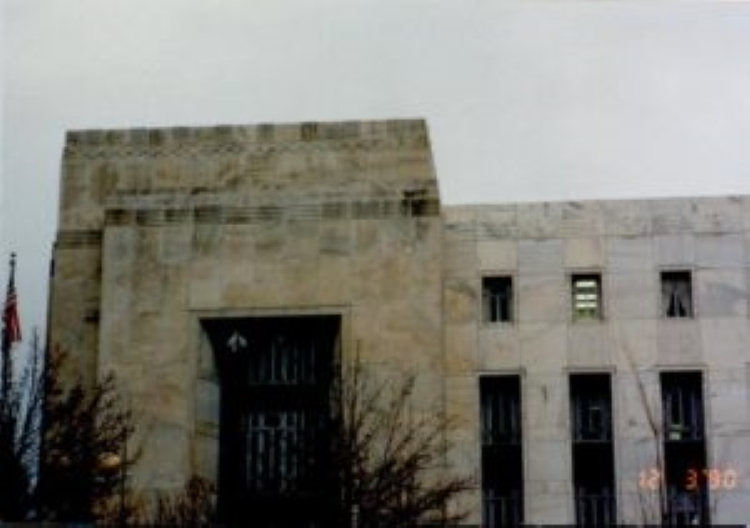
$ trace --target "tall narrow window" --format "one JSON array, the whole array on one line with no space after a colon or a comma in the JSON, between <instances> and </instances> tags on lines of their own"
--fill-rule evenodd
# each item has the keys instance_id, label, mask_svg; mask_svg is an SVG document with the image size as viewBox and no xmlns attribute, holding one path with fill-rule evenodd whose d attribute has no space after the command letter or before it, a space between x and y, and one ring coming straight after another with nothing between
<instances>
[{"instance_id":1,"label":"tall narrow window","mask_svg":"<svg viewBox=\"0 0 750 528\"><path fill-rule=\"evenodd\" d=\"M614 478L614 450L612 438L611 386L609 374L587 373L585 374L571 374L570 380L573 477L576 519L577 526L604 526L616 524L616 513Z\"/></svg>"},{"instance_id":2,"label":"tall narrow window","mask_svg":"<svg viewBox=\"0 0 750 528\"><path fill-rule=\"evenodd\" d=\"M576 321L585 320L598 320L602 318L602 298L601 275L597 274L574 274L571 278L573 319Z\"/></svg>"},{"instance_id":3,"label":"tall narrow window","mask_svg":"<svg viewBox=\"0 0 750 528\"><path fill-rule=\"evenodd\" d=\"M691 275L689 271L666 271L661 273L661 312L664 317L671 318L689 318L694 316Z\"/></svg>"},{"instance_id":4,"label":"tall narrow window","mask_svg":"<svg viewBox=\"0 0 750 528\"><path fill-rule=\"evenodd\" d=\"M699 524L708 525L708 495L706 457L703 404L702 376L701 372L663 372L661 376L662 406L664 437L664 481L666 486L665 493L667 510L665 515L670 526Z\"/></svg>"},{"instance_id":5,"label":"tall narrow window","mask_svg":"<svg viewBox=\"0 0 750 528\"><path fill-rule=\"evenodd\" d=\"M483 316L485 322L493 323L496 322L511 322L513 319L513 287L512 278L508 276L495 276L491 277L484 277L482 282Z\"/></svg>"},{"instance_id":6,"label":"tall narrow window","mask_svg":"<svg viewBox=\"0 0 750 528\"><path fill-rule=\"evenodd\" d=\"M483 526L519 526L523 521L523 463L521 435L522 427L520 393L520 377L514 375L485 377L480 379L480 392L482 459Z\"/></svg>"}]
</instances>

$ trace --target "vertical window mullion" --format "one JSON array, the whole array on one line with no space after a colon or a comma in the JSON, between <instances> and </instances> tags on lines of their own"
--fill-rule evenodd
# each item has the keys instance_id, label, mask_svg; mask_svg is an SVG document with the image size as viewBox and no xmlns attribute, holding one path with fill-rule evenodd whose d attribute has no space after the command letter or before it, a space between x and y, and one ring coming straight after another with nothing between
<instances>
[{"instance_id":1,"label":"vertical window mullion","mask_svg":"<svg viewBox=\"0 0 750 528\"><path fill-rule=\"evenodd\" d=\"M489 276L482 279L482 310L484 322L489 323L496 323L498 322L509 323L513 321L513 292L512 277L508 276Z\"/></svg>"}]
</instances>

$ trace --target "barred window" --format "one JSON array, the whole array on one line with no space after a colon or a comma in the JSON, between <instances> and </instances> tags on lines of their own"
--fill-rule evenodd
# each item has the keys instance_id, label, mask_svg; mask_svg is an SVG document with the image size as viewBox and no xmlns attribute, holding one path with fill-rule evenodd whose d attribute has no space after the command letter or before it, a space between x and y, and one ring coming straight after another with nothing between
<instances>
[{"instance_id":1,"label":"barred window","mask_svg":"<svg viewBox=\"0 0 750 528\"><path fill-rule=\"evenodd\" d=\"M582 373L570 375L572 456L576 522L579 527L615 525L616 517L615 475L614 464L614 447L612 439L612 404L610 375L606 373Z\"/></svg>"},{"instance_id":2,"label":"barred window","mask_svg":"<svg viewBox=\"0 0 750 528\"><path fill-rule=\"evenodd\" d=\"M598 274L576 274L571 277L572 299L573 318L575 321L584 320L597 320L602 318L602 297L601 276Z\"/></svg>"},{"instance_id":3,"label":"barred window","mask_svg":"<svg viewBox=\"0 0 750 528\"><path fill-rule=\"evenodd\" d=\"M482 482L483 526L520 526L523 521L523 451L521 438L522 428L520 377L516 375L501 375L480 378L480 423L482 443Z\"/></svg>"}]
</instances>

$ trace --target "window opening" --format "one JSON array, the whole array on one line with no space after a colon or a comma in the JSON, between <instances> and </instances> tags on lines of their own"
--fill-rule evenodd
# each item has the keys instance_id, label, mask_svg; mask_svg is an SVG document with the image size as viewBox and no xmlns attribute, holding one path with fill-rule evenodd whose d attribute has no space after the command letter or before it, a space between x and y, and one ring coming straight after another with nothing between
<instances>
[{"instance_id":1,"label":"window opening","mask_svg":"<svg viewBox=\"0 0 750 528\"><path fill-rule=\"evenodd\" d=\"M484 277L482 284L483 302L484 322L513 322L513 289L512 278L508 276L496 276L494 277Z\"/></svg>"},{"instance_id":2,"label":"window opening","mask_svg":"<svg viewBox=\"0 0 750 528\"><path fill-rule=\"evenodd\" d=\"M670 526L697 524L705 525L709 524L707 472L703 406L702 373L698 372L663 372L661 376L662 406L664 437L664 470L666 490L666 500L665 523Z\"/></svg>"},{"instance_id":3,"label":"window opening","mask_svg":"<svg viewBox=\"0 0 750 528\"><path fill-rule=\"evenodd\" d=\"M484 377L480 379L480 419L482 450L482 479L483 517L485 526L519 526L523 521L523 463L521 435L522 429L520 390L520 377L515 375Z\"/></svg>"},{"instance_id":4,"label":"window opening","mask_svg":"<svg viewBox=\"0 0 750 528\"><path fill-rule=\"evenodd\" d=\"M584 527L613 525L616 521L616 506L614 476L614 450L612 438L611 385L609 374L571 374L570 379L573 478L575 502L576 524Z\"/></svg>"},{"instance_id":5,"label":"window opening","mask_svg":"<svg viewBox=\"0 0 750 528\"><path fill-rule=\"evenodd\" d=\"M572 292L573 320L597 320L602 318L602 314L601 303L602 299L601 276L598 274L577 274L572 276L571 280Z\"/></svg>"},{"instance_id":6,"label":"window opening","mask_svg":"<svg viewBox=\"0 0 750 528\"><path fill-rule=\"evenodd\" d=\"M661 289L662 311L663 316L670 318L688 318L693 317L692 284L690 271L670 271L661 273Z\"/></svg>"}]
</instances>

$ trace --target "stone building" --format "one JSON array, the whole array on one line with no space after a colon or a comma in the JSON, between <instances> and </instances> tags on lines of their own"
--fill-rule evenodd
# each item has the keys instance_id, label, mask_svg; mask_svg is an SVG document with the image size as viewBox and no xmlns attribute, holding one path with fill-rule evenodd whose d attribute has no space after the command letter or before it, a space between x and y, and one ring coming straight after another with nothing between
<instances>
[{"instance_id":1,"label":"stone building","mask_svg":"<svg viewBox=\"0 0 750 528\"><path fill-rule=\"evenodd\" d=\"M442 205L424 121L382 121L231 127L70 132L67 136L51 298L50 342L75 357L74 369L88 381L114 370L139 417L143 452L133 481L140 489L175 490L193 473L217 481L223 511L280 507L246 490L261 489L268 477L289 478L287 465L271 464L261 441L283 434L321 435L330 384L340 366L356 356L380 373L411 371L419 373L414 408L433 409L436 401L457 423L447 468L476 475L476 491L463 499L473 512L469 522L486 524L655 521L661 496L676 521L745 522L750 516L750 358L747 352L750 305L750 198L743 197L453 206ZM327 494L321 491L296 511L314 511Z\"/></svg>"}]
</instances>

